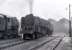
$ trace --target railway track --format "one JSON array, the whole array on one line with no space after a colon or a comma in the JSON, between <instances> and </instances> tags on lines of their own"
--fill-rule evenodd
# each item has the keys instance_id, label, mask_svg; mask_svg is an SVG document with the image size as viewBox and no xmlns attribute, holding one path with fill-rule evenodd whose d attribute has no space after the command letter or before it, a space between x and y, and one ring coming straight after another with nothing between
<instances>
[{"instance_id":1,"label":"railway track","mask_svg":"<svg viewBox=\"0 0 72 50\"><path fill-rule=\"evenodd\" d=\"M16 38L12 39L8 39L0 40L0 43L9 41L16 40Z\"/></svg>"},{"instance_id":2,"label":"railway track","mask_svg":"<svg viewBox=\"0 0 72 50\"><path fill-rule=\"evenodd\" d=\"M49 44L50 43L52 42L53 43L52 41L56 39L57 39L59 38L53 38L55 39L51 39L50 41L47 41L43 43L42 44L30 49L30 50L45 50L45 49L46 48L42 49L42 47L45 47L44 45L48 44L47 46L52 44ZM58 42L56 42L54 46L50 46L53 48L49 49L46 50L50 50L55 50L59 45L62 41L63 37L58 40Z\"/></svg>"},{"instance_id":3,"label":"railway track","mask_svg":"<svg viewBox=\"0 0 72 50\"><path fill-rule=\"evenodd\" d=\"M10 47L18 45L23 43L27 41L24 41L20 39L15 39L13 40L8 41L1 43L0 44L0 50Z\"/></svg>"},{"instance_id":4,"label":"railway track","mask_svg":"<svg viewBox=\"0 0 72 50\"><path fill-rule=\"evenodd\" d=\"M36 43L38 44L35 43L30 46L31 47L27 46L29 48L26 48L24 47L25 50L36 50L47 43L48 43L56 39L57 38L59 37L49 37L49 39L46 38L44 42L44 40L40 42ZM40 38L40 40L41 40L41 39ZM47 39L47 40L46 41L46 39ZM44 48L44 50L45 50L45 49Z\"/></svg>"},{"instance_id":5,"label":"railway track","mask_svg":"<svg viewBox=\"0 0 72 50\"><path fill-rule=\"evenodd\" d=\"M4 40L0 41L0 45L7 44L5 43L10 43L21 40L22 39L7 39L9 40Z\"/></svg>"},{"instance_id":6,"label":"railway track","mask_svg":"<svg viewBox=\"0 0 72 50\"><path fill-rule=\"evenodd\" d=\"M62 42L63 38L62 37L52 50L56 50L56 49L60 44Z\"/></svg>"},{"instance_id":7,"label":"railway track","mask_svg":"<svg viewBox=\"0 0 72 50\"><path fill-rule=\"evenodd\" d=\"M2 41L4 42L0 42L0 50L2 50L6 48L12 47L17 45L22 44L26 42L30 42L22 39L12 39L10 40L5 40L7 41L3 40ZM33 41L35 40L31 40L29 41Z\"/></svg>"},{"instance_id":8,"label":"railway track","mask_svg":"<svg viewBox=\"0 0 72 50\"><path fill-rule=\"evenodd\" d=\"M52 37L52 38L50 38L49 40L46 40L47 41L41 42L41 44L38 45L38 44L37 45L34 45L36 42L35 43L33 41L37 41L37 40L39 41L38 39L36 40L31 41L31 42L30 41L23 41L23 40L15 41L15 42L6 43L6 44L0 45L0 50L8 49L9 48L14 46L17 46L18 45L19 46L21 44L22 45L22 44L27 44L28 45L27 43L24 42L28 42L29 44L33 42L34 43L33 46L30 47L27 50L36 50L38 48L46 44L46 43L48 43L59 37L55 37L54 38ZM43 39L41 38L40 40ZM29 42L30 42L30 43ZM10 50L10 49L9 50ZM16 49L15 49L16 50ZM26 50L26 49L25 50Z\"/></svg>"}]
</instances>

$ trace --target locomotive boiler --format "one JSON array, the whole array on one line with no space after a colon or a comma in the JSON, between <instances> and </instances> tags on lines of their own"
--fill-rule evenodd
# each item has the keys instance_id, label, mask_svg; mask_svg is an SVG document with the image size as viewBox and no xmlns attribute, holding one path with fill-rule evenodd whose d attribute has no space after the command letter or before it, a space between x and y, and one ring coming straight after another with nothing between
<instances>
[{"instance_id":1,"label":"locomotive boiler","mask_svg":"<svg viewBox=\"0 0 72 50\"><path fill-rule=\"evenodd\" d=\"M21 20L21 31L23 35L23 39L36 39L43 36L48 35L48 36L52 35L53 31L53 27L51 23L48 21L35 16L32 14L28 14L30 15L26 15L26 17L22 17Z\"/></svg>"}]
</instances>

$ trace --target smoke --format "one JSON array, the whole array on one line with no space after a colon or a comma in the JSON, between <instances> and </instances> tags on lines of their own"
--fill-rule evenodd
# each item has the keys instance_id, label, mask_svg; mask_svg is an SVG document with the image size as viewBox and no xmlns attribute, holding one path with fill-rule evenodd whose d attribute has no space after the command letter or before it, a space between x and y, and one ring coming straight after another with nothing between
<instances>
[{"instance_id":1,"label":"smoke","mask_svg":"<svg viewBox=\"0 0 72 50\"><path fill-rule=\"evenodd\" d=\"M33 10L33 6L34 0L26 0L29 5L30 11L31 14Z\"/></svg>"},{"instance_id":2,"label":"smoke","mask_svg":"<svg viewBox=\"0 0 72 50\"><path fill-rule=\"evenodd\" d=\"M34 0L26 0L28 3L32 5Z\"/></svg>"}]
</instances>

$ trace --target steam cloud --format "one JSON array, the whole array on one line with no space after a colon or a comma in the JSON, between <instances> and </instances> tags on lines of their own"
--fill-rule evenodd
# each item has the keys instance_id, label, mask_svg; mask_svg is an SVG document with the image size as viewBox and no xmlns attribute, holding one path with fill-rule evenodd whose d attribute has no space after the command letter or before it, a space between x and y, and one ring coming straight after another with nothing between
<instances>
[{"instance_id":1,"label":"steam cloud","mask_svg":"<svg viewBox=\"0 0 72 50\"><path fill-rule=\"evenodd\" d=\"M29 4L30 12L31 14L33 10L33 1L35 0L27 0L28 4Z\"/></svg>"}]
</instances>

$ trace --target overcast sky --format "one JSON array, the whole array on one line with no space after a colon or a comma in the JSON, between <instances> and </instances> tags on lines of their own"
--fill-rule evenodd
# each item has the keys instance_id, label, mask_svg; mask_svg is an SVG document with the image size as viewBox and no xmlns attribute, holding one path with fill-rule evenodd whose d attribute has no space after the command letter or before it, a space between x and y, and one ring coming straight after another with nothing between
<instances>
[{"instance_id":1,"label":"overcast sky","mask_svg":"<svg viewBox=\"0 0 72 50\"><path fill-rule=\"evenodd\" d=\"M40 16L41 18L48 19L48 18L53 18L53 19L59 20L61 18L65 17L65 18L68 18L68 3L69 3L69 1L70 1L70 3L72 3L72 1L71 0L34 0L34 3L33 3L33 14L37 16ZM26 14L29 14L29 4L28 3L29 0L0 0L0 13L3 13L11 16L17 16L19 19L21 16L25 16ZM72 6L71 6L72 9ZM71 5L72 5L72 4Z\"/></svg>"}]
</instances>

